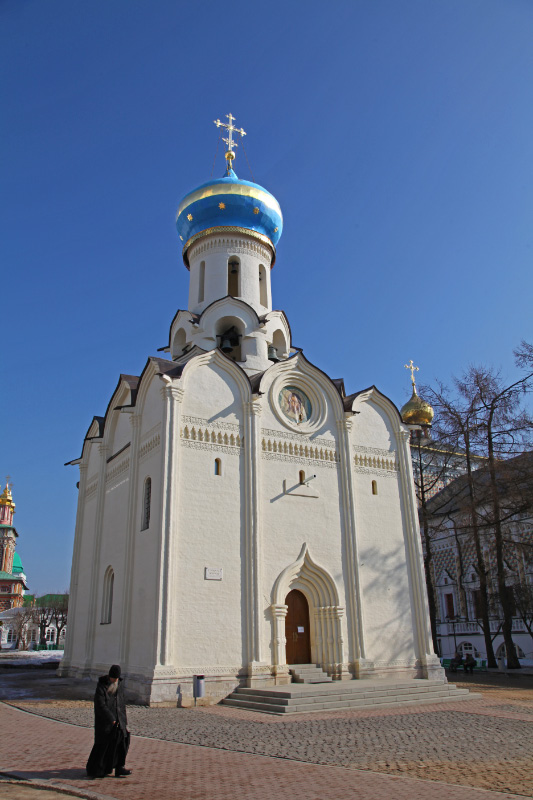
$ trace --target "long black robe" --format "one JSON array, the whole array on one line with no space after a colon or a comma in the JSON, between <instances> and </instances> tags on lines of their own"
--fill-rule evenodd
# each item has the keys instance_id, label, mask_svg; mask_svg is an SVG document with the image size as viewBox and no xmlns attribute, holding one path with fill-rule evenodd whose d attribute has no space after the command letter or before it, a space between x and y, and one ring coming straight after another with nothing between
<instances>
[{"instance_id":1,"label":"long black robe","mask_svg":"<svg viewBox=\"0 0 533 800\"><path fill-rule=\"evenodd\" d=\"M86 766L87 774L91 777L102 777L117 768L123 767L125 763L130 741L130 735L127 729L127 723L123 683L123 679L119 678L119 685L115 694L108 693L108 688L111 684L110 676L106 675L99 678L94 698L95 726L95 737L94 744Z\"/></svg>"}]
</instances>

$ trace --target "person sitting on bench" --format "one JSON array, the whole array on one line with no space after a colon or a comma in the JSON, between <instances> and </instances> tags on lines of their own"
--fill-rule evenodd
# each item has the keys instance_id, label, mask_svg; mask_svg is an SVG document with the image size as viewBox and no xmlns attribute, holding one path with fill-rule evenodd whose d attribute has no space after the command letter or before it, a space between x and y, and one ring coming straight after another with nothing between
<instances>
[{"instance_id":1,"label":"person sitting on bench","mask_svg":"<svg viewBox=\"0 0 533 800\"><path fill-rule=\"evenodd\" d=\"M462 654L458 651L456 651L453 658L451 660L450 665L450 669L453 673L457 672L458 667L463 664L463 658Z\"/></svg>"},{"instance_id":2,"label":"person sitting on bench","mask_svg":"<svg viewBox=\"0 0 533 800\"><path fill-rule=\"evenodd\" d=\"M467 653L463 666L464 666L465 675L469 670L471 675L473 674L473 670L477 665L477 660L473 657L471 653Z\"/></svg>"}]
</instances>

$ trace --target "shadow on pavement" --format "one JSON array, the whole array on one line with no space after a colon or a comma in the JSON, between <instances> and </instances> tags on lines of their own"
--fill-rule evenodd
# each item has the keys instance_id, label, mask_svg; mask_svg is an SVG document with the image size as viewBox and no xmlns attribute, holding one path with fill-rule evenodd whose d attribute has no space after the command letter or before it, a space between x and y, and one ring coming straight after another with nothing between
<instances>
[{"instance_id":1,"label":"shadow on pavement","mask_svg":"<svg viewBox=\"0 0 533 800\"><path fill-rule=\"evenodd\" d=\"M64 769L32 770L23 771L16 770L16 778L26 780L61 780L70 781L85 780L92 783L92 779L88 778L85 768L66 768ZM10 774L14 775L15 772L11 771Z\"/></svg>"}]
</instances>

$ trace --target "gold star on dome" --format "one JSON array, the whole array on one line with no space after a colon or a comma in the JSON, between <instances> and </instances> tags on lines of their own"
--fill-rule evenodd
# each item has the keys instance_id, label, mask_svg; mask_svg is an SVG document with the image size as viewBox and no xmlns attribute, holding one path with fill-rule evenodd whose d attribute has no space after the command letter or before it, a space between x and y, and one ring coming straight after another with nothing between
<instances>
[{"instance_id":1,"label":"gold star on dome","mask_svg":"<svg viewBox=\"0 0 533 800\"><path fill-rule=\"evenodd\" d=\"M277 226L274 230L274 232L277 232L278 231L278 227Z\"/></svg>"},{"instance_id":2,"label":"gold star on dome","mask_svg":"<svg viewBox=\"0 0 533 800\"><path fill-rule=\"evenodd\" d=\"M254 207L253 212L255 214L259 214L259 209L258 207Z\"/></svg>"},{"instance_id":3,"label":"gold star on dome","mask_svg":"<svg viewBox=\"0 0 533 800\"><path fill-rule=\"evenodd\" d=\"M191 215L190 213L187 215L187 219L190 221L194 220L193 219L192 213Z\"/></svg>"},{"instance_id":4,"label":"gold star on dome","mask_svg":"<svg viewBox=\"0 0 533 800\"><path fill-rule=\"evenodd\" d=\"M179 237L181 241L183 241L183 237L180 235Z\"/></svg>"},{"instance_id":5,"label":"gold star on dome","mask_svg":"<svg viewBox=\"0 0 533 800\"><path fill-rule=\"evenodd\" d=\"M220 202L218 206L221 210L225 209L226 207L225 203L221 202Z\"/></svg>"}]
</instances>

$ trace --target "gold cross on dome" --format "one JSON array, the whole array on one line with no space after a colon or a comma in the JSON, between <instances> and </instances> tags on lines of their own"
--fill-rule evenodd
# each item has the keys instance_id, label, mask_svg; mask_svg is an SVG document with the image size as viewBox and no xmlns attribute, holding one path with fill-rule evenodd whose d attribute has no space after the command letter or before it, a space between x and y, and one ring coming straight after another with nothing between
<instances>
[{"instance_id":1,"label":"gold cross on dome","mask_svg":"<svg viewBox=\"0 0 533 800\"><path fill-rule=\"evenodd\" d=\"M10 489L13 485L11 481L12 480L10 475L7 475L6 478L6 488Z\"/></svg>"},{"instance_id":2,"label":"gold cross on dome","mask_svg":"<svg viewBox=\"0 0 533 800\"><path fill-rule=\"evenodd\" d=\"M414 388L416 391L416 385L415 381L414 374L415 371L419 371L419 367L414 365L412 358L409 363L409 364L404 365L405 368L411 371L411 381Z\"/></svg>"},{"instance_id":3,"label":"gold cross on dome","mask_svg":"<svg viewBox=\"0 0 533 800\"><path fill-rule=\"evenodd\" d=\"M229 119L229 123L223 123L218 119L213 122L219 128L221 127L227 129L228 133L228 137L223 137L223 141L227 144L227 151L225 155L226 159L228 162L228 169L230 168L231 162L235 157L234 148L238 146L233 139L233 134L236 133L244 137L247 133L241 128L236 128L233 124L235 118L231 113L225 116Z\"/></svg>"}]
</instances>

